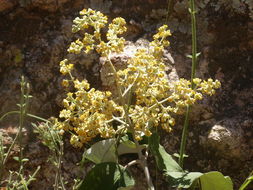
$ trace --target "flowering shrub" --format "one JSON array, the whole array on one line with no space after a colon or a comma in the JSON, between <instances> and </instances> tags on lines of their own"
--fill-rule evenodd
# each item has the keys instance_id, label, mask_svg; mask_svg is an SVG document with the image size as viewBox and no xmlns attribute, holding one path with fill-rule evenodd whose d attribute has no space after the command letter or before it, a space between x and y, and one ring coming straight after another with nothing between
<instances>
[{"instance_id":1,"label":"flowering shrub","mask_svg":"<svg viewBox=\"0 0 253 190\"><path fill-rule=\"evenodd\" d=\"M134 57L128 60L126 69L116 71L110 59L111 53L118 53L123 51L125 39L118 36L126 31L125 20L119 17L112 20L108 27L105 40L101 38L101 30L106 28L108 18L100 12L89 9L85 9L80 12L81 17L75 18L72 32L85 31L83 38L71 43L68 52L76 54L83 53L88 53L93 50L96 51L106 58L106 64L110 64L113 70L114 80L118 90L116 96L118 100L114 99L110 91L103 92L90 87L89 83L85 80L81 81L72 76L71 72L74 68L73 64L68 64L67 58L60 62L60 72L64 75L68 74L69 78L63 80L62 85L67 88L71 84L76 91L67 93L67 97L63 101L64 109L61 111L59 117L63 119L58 121L58 128L65 131L70 131L72 135L70 142L74 147L80 147L85 143L91 140L98 135L104 138L110 138L122 133L131 132L136 140L140 140L145 136L150 136L153 127L160 126L169 133L175 124L175 120L170 113L178 114L183 113L184 108L189 105L193 105L197 100L201 100L204 94L213 95L216 89L220 87L220 82L209 79L207 81L196 78L194 80L195 88L191 89L191 82L185 79L181 79L175 83L169 81L165 72L165 64L162 57L164 48L170 44L167 38L172 35L165 24L158 29L158 33L153 36L154 40L150 43L148 48L144 48L138 49ZM91 28L93 32L89 33L84 30ZM130 101L134 96L135 102Z\"/></svg>"},{"instance_id":2,"label":"flowering shrub","mask_svg":"<svg viewBox=\"0 0 253 190\"><path fill-rule=\"evenodd\" d=\"M190 13L192 17L192 29L193 33L192 58L193 65L191 81L182 78L175 82L170 82L167 77L163 60L164 49L170 44L167 38L172 35L166 25L161 26L153 37L153 41L149 43L148 47L138 49L133 57L129 59L125 69L116 70L111 61L111 53L121 53L124 49L125 39L119 36L126 31L124 18L114 18L111 23L107 25L107 17L100 12L89 9L85 9L80 12L81 17L74 19L73 32L80 32L83 36L70 44L68 52L73 54L88 53L95 51L105 58L105 63L111 67L112 73L106 73L113 76L113 82L117 88L117 92L103 91L91 88L87 80L79 80L71 74L75 66L66 59L60 62L60 72L67 77L62 82L62 86L66 88L67 93L63 103L64 109L60 112L59 119L48 120L26 113L26 109L30 95L24 91L25 81L21 82L21 94L20 111L9 112L0 118L0 122L8 114L16 113L20 114L20 130L6 154L0 133L0 157L0 178L6 162L17 138L21 136L25 115L47 122L35 127L41 140L53 153L51 159L57 170L55 177L54 189L65 189L65 183L62 173L62 162L64 151L63 139L61 135L68 131L71 135L70 143L75 147L81 147L99 135L103 139L92 145L83 153L83 160L91 160L95 165L86 175L84 181L75 180L74 190L98 190L103 188L112 189L131 189L135 183L127 168L138 163L143 169L149 190L155 190L148 168L147 159L149 152L154 156L158 169L162 171L172 187L194 189L198 186L202 190L218 190L222 189L233 190L233 185L231 179L217 171L205 173L183 171L183 162L187 133L189 113L193 104L202 99L204 95L213 95L220 86L220 82L212 79L204 80L195 77L195 72L197 59L196 36L196 26L194 1L190 0ZM186 114L181 143L179 159L178 164L165 150L159 143L159 136L154 129L160 127L169 133L175 124L174 114L183 114L186 109ZM15 187L27 189L27 185L34 179L35 174L39 171L39 166L34 174L26 180L23 176L23 163L29 160L23 158L22 147L20 143L20 157L15 157L21 166L19 172L11 173L6 187ZM138 154L138 159L132 161L123 166L119 164L119 155L133 153ZM252 172L239 189L244 190L253 179ZM145 135L149 141L140 142ZM18 181L12 180L13 174L17 176ZM101 34L106 31L106 36Z\"/></svg>"}]
</instances>

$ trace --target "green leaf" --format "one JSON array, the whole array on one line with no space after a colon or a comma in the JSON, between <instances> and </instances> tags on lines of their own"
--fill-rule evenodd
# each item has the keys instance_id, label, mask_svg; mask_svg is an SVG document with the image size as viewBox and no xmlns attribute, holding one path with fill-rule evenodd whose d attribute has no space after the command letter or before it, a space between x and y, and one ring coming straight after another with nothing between
<instances>
[{"instance_id":1,"label":"green leaf","mask_svg":"<svg viewBox=\"0 0 253 190\"><path fill-rule=\"evenodd\" d=\"M190 58L191 59L192 59L192 55L187 55L186 57Z\"/></svg>"},{"instance_id":2,"label":"green leaf","mask_svg":"<svg viewBox=\"0 0 253 190\"><path fill-rule=\"evenodd\" d=\"M169 183L172 187L185 188L190 188L198 178L199 180L200 178L201 190L233 190L233 185L231 179L227 176L223 176L220 172L212 171L214 172L203 173L205 174L198 172L165 172L165 174Z\"/></svg>"},{"instance_id":3,"label":"green leaf","mask_svg":"<svg viewBox=\"0 0 253 190\"><path fill-rule=\"evenodd\" d=\"M194 57L191 55L189 55L185 56L191 59ZM196 54L196 57L198 57L202 54L200 52Z\"/></svg>"},{"instance_id":4,"label":"green leaf","mask_svg":"<svg viewBox=\"0 0 253 190\"><path fill-rule=\"evenodd\" d=\"M16 157L13 157L14 160L19 162L19 157L15 156Z\"/></svg>"},{"instance_id":5,"label":"green leaf","mask_svg":"<svg viewBox=\"0 0 253 190\"><path fill-rule=\"evenodd\" d=\"M138 153L138 151L136 147L135 143L127 138L122 138L122 140L119 145L117 149L118 156L119 155L133 153ZM144 145L140 145L141 150L142 149L146 148L146 146Z\"/></svg>"},{"instance_id":6,"label":"green leaf","mask_svg":"<svg viewBox=\"0 0 253 190\"><path fill-rule=\"evenodd\" d=\"M233 190L232 180L228 177L224 177L220 172L210 172L205 174L198 172L190 172L184 171L172 157L171 155L166 152L163 146L159 144L159 137L157 133L153 133L151 137L149 139L149 147L152 153L155 158L158 168L162 171L164 171L164 175L166 176L168 181L171 186L181 188L188 188L195 184L196 180L200 178L201 188L203 190Z\"/></svg>"},{"instance_id":7,"label":"green leaf","mask_svg":"<svg viewBox=\"0 0 253 190\"><path fill-rule=\"evenodd\" d=\"M22 162L28 162L30 160L28 158L24 158L23 157Z\"/></svg>"},{"instance_id":8,"label":"green leaf","mask_svg":"<svg viewBox=\"0 0 253 190\"><path fill-rule=\"evenodd\" d=\"M181 157L180 156L178 153L174 153L173 156L177 158ZM188 155L184 154L183 155L184 158L189 157Z\"/></svg>"},{"instance_id":9,"label":"green leaf","mask_svg":"<svg viewBox=\"0 0 253 190\"><path fill-rule=\"evenodd\" d=\"M196 54L196 57L199 57L201 54L201 52L200 52Z\"/></svg>"},{"instance_id":10,"label":"green leaf","mask_svg":"<svg viewBox=\"0 0 253 190\"><path fill-rule=\"evenodd\" d=\"M149 139L149 147L152 153L155 158L157 165L157 166L159 169L159 170L167 172L183 172L182 168L179 166L177 162L173 159L171 155L166 152L163 146L159 144L159 141L160 139L157 133L153 133Z\"/></svg>"},{"instance_id":11,"label":"green leaf","mask_svg":"<svg viewBox=\"0 0 253 190\"><path fill-rule=\"evenodd\" d=\"M89 149L84 152L83 156L83 160L86 159L87 159L97 164L99 163L106 162L117 162L116 149L115 150L116 143L115 139L107 139L98 142L92 145Z\"/></svg>"},{"instance_id":12,"label":"green leaf","mask_svg":"<svg viewBox=\"0 0 253 190\"><path fill-rule=\"evenodd\" d=\"M112 162L109 162L105 163L101 163L94 166L89 172L83 181L81 185L78 190L100 190L104 189L117 190L121 188L122 187L129 187L128 189L132 189L130 187L133 187L135 183L134 180L128 171L124 169L124 167L118 164Z\"/></svg>"},{"instance_id":13,"label":"green leaf","mask_svg":"<svg viewBox=\"0 0 253 190\"><path fill-rule=\"evenodd\" d=\"M168 183L173 187L184 188L188 188L192 186L192 185L195 181L197 179L203 175L203 173L197 172L165 172L165 176L167 176Z\"/></svg>"},{"instance_id":14,"label":"green leaf","mask_svg":"<svg viewBox=\"0 0 253 190\"><path fill-rule=\"evenodd\" d=\"M223 176L220 172L214 171L203 174L200 178L201 186L202 190L233 190L233 185L231 179L227 176Z\"/></svg>"}]
</instances>

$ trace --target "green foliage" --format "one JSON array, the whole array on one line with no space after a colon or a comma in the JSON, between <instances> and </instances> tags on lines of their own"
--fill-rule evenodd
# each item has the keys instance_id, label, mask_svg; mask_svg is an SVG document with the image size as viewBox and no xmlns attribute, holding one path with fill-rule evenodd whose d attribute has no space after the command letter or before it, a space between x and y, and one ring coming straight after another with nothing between
<instances>
[{"instance_id":1,"label":"green foliage","mask_svg":"<svg viewBox=\"0 0 253 190\"><path fill-rule=\"evenodd\" d=\"M163 146L159 144L159 137L157 133L153 133L153 134L149 139L149 147L152 153L152 154L155 158L157 165L158 169L164 172L165 177L166 176L170 186L174 187L185 188L189 188L194 182L197 179L204 174L197 172L193 172L189 173L189 172L183 170L179 165L172 157L171 155L166 152Z\"/></svg>"},{"instance_id":2,"label":"green foliage","mask_svg":"<svg viewBox=\"0 0 253 190\"><path fill-rule=\"evenodd\" d=\"M121 187L126 187L130 188L134 186L135 183L129 172L122 166L118 164L114 163L106 162L108 163L101 163L94 166L89 172L86 176L82 183L82 184L78 190L96 190L109 189L111 190L126 189Z\"/></svg>"},{"instance_id":3,"label":"green foliage","mask_svg":"<svg viewBox=\"0 0 253 190\"><path fill-rule=\"evenodd\" d=\"M159 137L157 133L153 133L151 137L149 139L149 147L152 153L152 154L155 158L158 169L162 171L167 178L169 185L173 187L182 188L189 188L191 187L196 186L198 179L201 185L201 190L233 190L232 182L230 178L229 177L225 177L219 172L211 172L207 173L193 172L184 171L179 165L172 157L171 155L166 152L163 146L159 144Z\"/></svg>"},{"instance_id":4,"label":"green foliage","mask_svg":"<svg viewBox=\"0 0 253 190\"><path fill-rule=\"evenodd\" d=\"M183 172L183 170L178 164L172 157L172 156L167 153L162 145L159 144L160 138L157 133L153 133L151 137L149 139L149 148L152 154L155 158L157 165L158 169L165 172Z\"/></svg>"},{"instance_id":5,"label":"green foliage","mask_svg":"<svg viewBox=\"0 0 253 190\"><path fill-rule=\"evenodd\" d=\"M49 159L54 166L56 170L55 181L54 186L54 190L56 190L60 189L65 190L65 185L64 180L62 174L62 163L64 152L64 147L63 138L61 134L61 131L57 130L55 123L54 119L53 121L48 121L44 123L40 123L39 125L32 124L35 129L35 133L38 133L38 137L44 145L48 147L52 153L49 155Z\"/></svg>"},{"instance_id":6,"label":"green foliage","mask_svg":"<svg viewBox=\"0 0 253 190\"><path fill-rule=\"evenodd\" d=\"M184 188L187 189L191 187L194 187L197 183L197 181L203 174L199 172L190 172L185 171L181 172L166 172L165 175L167 178L167 179L169 186L180 188Z\"/></svg>"},{"instance_id":7,"label":"green foliage","mask_svg":"<svg viewBox=\"0 0 253 190\"><path fill-rule=\"evenodd\" d=\"M118 162L118 156L120 155L133 153L137 153L138 151L136 145L133 141L129 140L127 136L123 136L120 141L118 145L117 144L117 140L113 138L111 139L106 139L98 142L94 144L88 149L84 152L82 162L83 164L85 160L86 159L93 162L93 163L97 164L105 162ZM145 148L145 145L141 145L140 148L143 149Z\"/></svg>"},{"instance_id":8,"label":"green foliage","mask_svg":"<svg viewBox=\"0 0 253 190\"><path fill-rule=\"evenodd\" d=\"M102 163L105 162L117 162L116 149L116 143L115 139L107 139L98 142L92 145L89 149L85 151L83 155L83 159L87 159L91 161L96 164Z\"/></svg>"},{"instance_id":9,"label":"green foliage","mask_svg":"<svg viewBox=\"0 0 253 190\"><path fill-rule=\"evenodd\" d=\"M214 171L213 172L209 172L202 175L200 178L201 189L204 190L233 190L233 185L231 180L230 177L226 176L224 177L220 172Z\"/></svg>"},{"instance_id":10,"label":"green foliage","mask_svg":"<svg viewBox=\"0 0 253 190\"><path fill-rule=\"evenodd\" d=\"M129 154L133 153L137 154L138 152L138 148L142 150L146 148L147 148L146 144L142 144L137 148L136 144L133 141L129 140L128 135L124 135L126 136L121 137L120 142L117 148L117 155Z\"/></svg>"},{"instance_id":11,"label":"green foliage","mask_svg":"<svg viewBox=\"0 0 253 190\"><path fill-rule=\"evenodd\" d=\"M30 160L28 159L23 157L23 150L24 146L22 142L23 130L25 126L24 125L25 120L28 115L27 110L29 104L29 100L32 96L29 95L30 89L30 85L25 80L23 76L22 75L20 84L21 88L20 103L16 105L19 107L19 111L11 111L3 115L0 119L0 121L6 117L7 116L13 114L18 114L19 116L19 125L18 132L14 138L14 139L11 144L8 148L3 145L3 137L1 133L0 134L0 185L4 184L5 182L7 185L7 189L10 190L27 190L30 183L35 180L35 176L40 169L39 165L32 175L26 176L24 174L24 164ZM15 161L19 162L19 167L18 171L12 172L14 171L9 171L9 175L8 179L4 182L2 182L2 180L5 168L5 164L6 164L10 156L11 151L12 151L15 144L19 144L19 156L12 157ZM29 116L34 116L30 114Z\"/></svg>"},{"instance_id":12,"label":"green foliage","mask_svg":"<svg viewBox=\"0 0 253 190\"><path fill-rule=\"evenodd\" d=\"M252 171L249 176L244 182L239 189L240 190L244 190L252 181L253 183L253 171Z\"/></svg>"}]
</instances>

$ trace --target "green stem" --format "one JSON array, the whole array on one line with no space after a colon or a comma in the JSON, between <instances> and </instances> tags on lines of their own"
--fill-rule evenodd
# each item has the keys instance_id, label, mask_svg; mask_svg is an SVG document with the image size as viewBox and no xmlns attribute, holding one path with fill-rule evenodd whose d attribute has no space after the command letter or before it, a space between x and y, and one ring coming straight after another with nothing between
<instances>
[{"instance_id":1,"label":"green stem","mask_svg":"<svg viewBox=\"0 0 253 190\"><path fill-rule=\"evenodd\" d=\"M244 182L239 189L240 190L244 190L253 180L253 171L252 171L249 176Z\"/></svg>"},{"instance_id":2,"label":"green stem","mask_svg":"<svg viewBox=\"0 0 253 190\"><path fill-rule=\"evenodd\" d=\"M50 121L49 120L42 118L38 116L32 115L34 114L28 114L27 112L26 116L28 116L32 118L33 118L46 122L46 123Z\"/></svg>"},{"instance_id":3,"label":"green stem","mask_svg":"<svg viewBox=\"0 0 253 190\"><path fill-rule=\"evenodd\" d=\"M17 114L18 113L19 114L21 112L17 111L12 111L5 113L0 119L1 122L2 120L3 119L7 116L11 114Z\"/></svg>"},{"instance_id":4,"label":"green stem","mask_svg":"<svg viewBox=\"0 0 253 190\"><path fill-rule=\"evenodd\" d=\"M167 23L172 13L174 5L174 0L168 0L168 3L167 14L165 23Z\"/></svg>"},{"instance_id":5,"label":"green stem","mask_svg":"<svg viewBox=\"0 0 253 190\"><path fill-rule=\"evenodd\" d=\"M193 79L195 78L197 61L197 46L196 27L196 20L195 13L196 15L195 6L195 2L194 0L190 0L190 7L191 21L192 39L192 60L191 79L191 87L193 90L194 86ZM185 113L185 118L182 135L181 139L180 152L179 160L179 164L183 169L184 161L184 157L186 144L188 133L189 119L189 115L191 110L191 106L187 106L186 115Z\"/></svg>"},{"instance_id":6,"label":"green stem","mask_svg":"<svg viewBox=\"0 0 253 190\"><path fill-rule=\"evenodd\" d=\"M59 164L58 168L59 174L60 179L59 179L61 184L61 188L64 190L66 190L63 180L62 173L61 174L62 170L61 167L62 169L62 158L64 153L63 152L63 143L60 143L60 150L59 155L60 153L59 158Z\"/></svg>"},{"instance_id":7,"label":"green stem","mask_svg":"<svg viewBox=\"0 0 253 190\"><path fill-rule=\"evenodd\" d=\"M32 175L32 177L31 175L28 181L27 180L27 185L28 185L33 181L35 180L35 176L36 176L41 167L42 166L38 166L36 170Z\"/></svg>"},{"instance_id":8,"label":"green stem","mask_svg":"<svg viewBox=\"0 0 253 190\"><path fill-rule=\"evenodd\" d=\"M19 173L23 173L23 154L22 137L22 130L24 126L24 123L26 114L27 104L28 106L29 92L28 85L25 81L23 76L22 75L21 84L21 91L20 108L20 112L19 116L20 116L19 120L19 124L18 139L20 151L19 161L20 165L20 169Z\"/></svg>"},{"instance_id":9,"label":"green stem","mask_svg":"<svg viewBox=\"0 0 253 190\"><path fill-rule=\"evenodd\" d=\"M179 164L181 167L182 168L183 168L184 160L185 150L187 137L188 135L188 130L189 120L190 106L187 106L187 110L186 112L184 124L183 129L181 140L180 149Z\"/></svg>"},{"instance_id":10,"label":"green stem","mask_svg":"<svg viewBox=\"0 0 253 190\"><path fill-rule=\"evenodd\" d=\"M129 105L126 105L126 101L125 100L119 83L118 82L118 78L119 78L116 70L114 66L111 61L110 54L109 54L107 58L111 68L112 68L116 84L117 92L118 90L118 95L120 96L120 100L122 104L125 114L126 122L130 128L130 129L132 132L133 138L138 152L138 156L141 163L142 168L143 168L146 179L148 186L148 190L153 190L155 189L153 184L152 181L147 164L146 157L142 154L142 150L139 143L135 138L135 131L131 120L129 116ZM127 103L129 103L128 101Z\"/></svg>"},{"instance_id":11,"label":"green stem","mask_svg":"<svg viewBox=\"0 0 253 190\"><path fill-rule=\"evenodd\" d=\"M194 0L190 0L190 6L191 22L192 39L192 63L191 80L191 86L192 90L194 87L193 79L195 78L197 62L197 41L196 30L197 32L196 25L196 18L195 14L196 14L195 6L195 2Z\"/></svg>"},{"instance_id":12,"label":"green stem","mask_svg":"<svg viewBox=\"0 0 253 190\"><path fill-rule=\"evenodd\" d=\"M30 116L29 117L33 118L46 122L50 121L49 120L42 118L38 116L32 114L26 113L26 116ZM11 111L9 112L4 114L0 119L1 122L2 120L3 119L7 116L13 114L20 114L20 111Z\"/></svg>"}]
</instances>

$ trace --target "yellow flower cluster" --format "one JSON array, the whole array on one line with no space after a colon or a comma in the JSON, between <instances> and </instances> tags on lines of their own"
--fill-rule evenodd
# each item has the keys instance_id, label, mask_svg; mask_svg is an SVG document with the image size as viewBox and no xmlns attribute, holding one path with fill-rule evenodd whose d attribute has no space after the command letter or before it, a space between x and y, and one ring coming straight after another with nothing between
<instances>
[{"instance_id":1,"label":"yellow flower cluster","mask_svg":"<svg viewBox=\"0 0 253 190\"><path fill-rule=\"evenodd\" d=\"M72 32L74 32L74 33L79 31L82 30L89 28L89 26L91 26L95 29L95 33L100 33L100 29L104 27L107 23L107 17L100 12L99 11L95 11L91 9L82 9L84 10L80 11L80 15L83 17L78 17L74 19L73 23L74 23L72 27Z\"/></svg>"},{"instance_id":2,"label":"yellow flower cluster","mask_svg":"<svg viewBox=\"0 0 253 190\"><path fill-rule=\"evenodd\" d=\"M215 94L215 90L213 90L221 87L221 83L217 80L213 81L214 80L210 78L206 81L202 81L201 83L201 79L194 79L193 81L196 85L197 86L197 90L202 92L203 93L208 95L212 95Z\"/></svg>"},{"instance_id":3,"label":"yellow flower cluster","mask_svg":"<svg viewBox=\"0 0 253 190\"><path fill-rule=\"evenodd\" d=\"M166 25L161 26L158 30L158 33L153 36L153 40L154 39L150 44L151 47L153 47L153 54L157 59L161 59L163 54L164 47L171 45L170 44L170 43L166 38L170 36L171 36L171 34L170 30L166 29L169 27Z\"/></svg>"},{"instance_id":4,"label":"yellow flower cluster","mask_svg":"<svg viewBox=\"0 0 253 190\"><path fill-rule=\"evenodd\" d=\"M107 37L108 42L106 43L102 41L101 42L98 46L97 50L102 56L106 56L110 54L110 52L120 52L122 51L124 47L125 39L122 37L118 38L120 37L117 36L125 32L127 29L125 26L126 23L124 19L119 17L114 19L113 19L111 24L109 24L108 31L106 35Z\"/></svg>"},{"instance_id":5,"label":"yellow flower cluster","mask_svg":"<svg viewBox=\"0 0 253 190\"><path fill-rule=\"evenodd\" d=\"M186 106L194 104L197 100L202 100L202 93L205 94L212 95L220 85L219 81L213 81L212 79L208 79L208 81L203 81L200 79L194 79L195 85L194 89L191 88L191 82L185 79L181 79L173 83L169 81L165 72L165 65L161 60L164 49L169 43L166 38L171 35L171 34L166 25L160 27L157 34L154 35L154 40L150 43L149 48L139 49L136 53L134 57L129 60L126 69L118 71L119 83L123 89L125 95L131 86L131 92L136 100L135 104L130 105L130 115L134 125L135 133L135 138L139 140L145 135L147 136L151 135L151 127L161 125L161 127L167 131L171 131L171 127L174 126L175 122L174 118L172 118L171 113L180 114L184 112Z\"/></svg>"},{"instance_id":6,"label":"yellow flower cluster","mask_svg":"<svg viewBox=\"0 0 253 190\"><path fill-rule=\"evenodd\" d=\"M101 40L101 29L105 27L107 23L108 18L99 11L95 11L91 9L85 9L80 12L81 17L78 17L73 21L74 23L72 27L72 32L76 32L87 29L87 28L92 27L94 31L92 34L86 32L83 39L77 39L74 43L73 41L68 49L69 53L79 54L84 48L84 53L89 53L90 51L95 49L98 52L103 56L108 56L112 52L119 52L123 50L125 41L124 37L117 37L126 31L125 23L126 24L124 19L119 17L112 20L112 23L109 24L108 29L106 36L107 40Z\"/></svg>"},{"instance_id":7,"label":"yellow flower cluster","mask_svg":"<svg viewBox=\"0 0 253 190\"><path fill-rule=\"evenodd\" d=\"M154 39L147 48L138 49L134 57L128 60L126 69L116 71L113 67L115 80L117 85L119 98L114 101L111 92L103 92L90 87L89 83L85 80L80 81L74 78L70 73L73 68L73 64L68 64L66 59L60 63L60 70L63 75L69 73L71 80L64 79L61 84L65 87L73 86L76 91L67 93L67 97L63 101L64 108L59 115L62 121L58 121L58 129L71 132L72 136L70 142L76 147L80 147L85 143L99 135L104 138L111 138L121 130L132 132L135 139L140 140L145 136L150 136L153 127L161 126L165 131L170 132L175 124L175 120L171 115L171 113L179 114L183 112L186 106L193 105L197 100L201 100L204 94L213 95L216 89L220 87L220 82L209 79L207 81L196 78L193 81L195 85L193 89L191 87L191 82L185 79L181 79L173 83L169 81L165 72L165 65L162 59L164 48L170 44L167 38L172 35L165 24L158 29L158 33L153 36ZM68 50L71 53L78 54L82 52L87 53L94 49L103 56L107 58L107 63L110 63L110 54L113 52L121 52L124 48L125 38L117 37L126 31L125 22L124 18L115 18L108 26L108 30L106 34L106 41L101 40L101 29L105 27L107 23L107 17L101 13L88 9L80 12L81 17L77 17L74 21L73 32L77 32L92 27L94 32L92 34L85 32L83 39L78 39L74 42L72 42Z\"/></svg>"},{"instance_id":8,"label":"yellow flower cluster","mask_svg":"<svg viewBox=\"0 0 253 190\"><path fill-rule=\"evenodd\" d=\"M60 72L64 75L68 74L69 73L73 70L74 65L72 64L67 64L68 60L66 59L64 59L64 60L60 62Z\"/></svg>"},{"instance_id":9,"label":"yellow flower cluster","mask_svg":"<svg viewBox=\"0 0 253 190\"><path fill-rule=\"evenodd\" d=\"M116 104L113 100L110 100L111 94L109 91L103 92L96 90L93 88L90 89L88 82L84 80L80 81L76 80L72 81L76 90L74 93L68 93L66 98L63 101L64 108L60 113L59 117L63 119L63 122L58 122L58 129L66 131L74 131L75 133L71 138L71 143L76 147L81 147L85 143L89 141L93 138L99 135L103 138L107 138L111 137L115 134L115 130L112 125L112 120L114 115L116 116L121 114L122 108Z\"/></svg>"}]
</instances>

